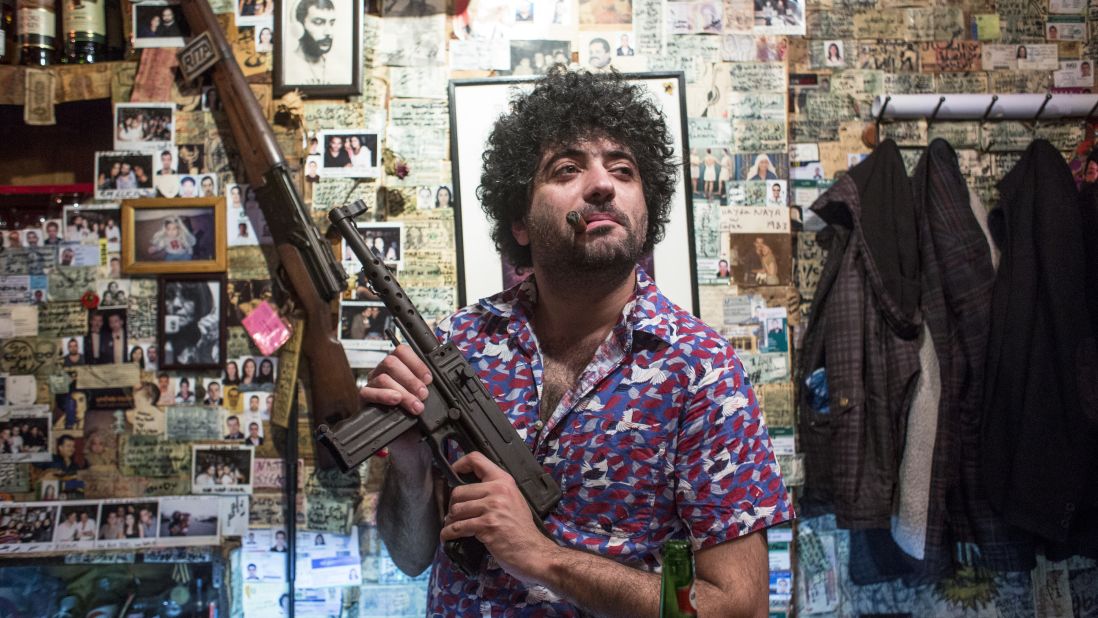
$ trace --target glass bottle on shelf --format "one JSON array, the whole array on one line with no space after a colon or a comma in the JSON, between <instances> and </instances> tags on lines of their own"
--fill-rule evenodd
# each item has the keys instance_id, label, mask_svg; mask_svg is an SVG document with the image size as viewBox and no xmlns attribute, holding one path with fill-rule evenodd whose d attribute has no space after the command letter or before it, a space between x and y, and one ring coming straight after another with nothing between
<instances>
[{"instance_id":1,"label":"glass bottle on shelf","mask_svg":"<svg viewBox=\"0 0 1098 618\"><path fill-rule=\"evenodd\" d=\"M56 8L53 0L17 0L17 29L21 50L21 64L29 66L45 66L53 63L56 49Z\"/></svg>"},{"instance_id":2,"label":"glass bottle on shelf","mask_svg":"<svg viewBox=\"0 0 1098 618\"><path fill-rule=\"evenodd\" d=\"M107 30L106 25L106 8L107 0L60 0L62 5L62 25L64 40L64 61L73 64L87 64L106 61Z\"/></svg>"},{"instance_id":3,"label":"glass bottle on shelf","mask_svg":"<svg viewBox=\"0 0 1098 618\"><path fill-rule=\"evenodd\" d=\"M0 0L0 39L2 39L2 46L0 46L0 64L15 64L17 55L15 24L15 0Z\"/></svg>"}]
</instances>

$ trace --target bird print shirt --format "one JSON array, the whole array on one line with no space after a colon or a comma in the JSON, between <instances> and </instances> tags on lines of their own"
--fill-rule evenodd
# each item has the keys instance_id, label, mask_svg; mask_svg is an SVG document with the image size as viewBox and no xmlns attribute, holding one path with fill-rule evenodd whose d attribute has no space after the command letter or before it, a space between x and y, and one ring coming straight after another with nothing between
<instances>
[{"instance_id":1,"label":"bird print shirt","mask_svg":"<svg viewBox=\"0 0 1098 618\"><path fill-rule=\"evenodd\" d=\"M560 484L563 498L545 521L547 531L559 544L596 553L645 571L657 570L659 548L670 539L690 539L695 551L793 519L794 515L755 396L731 345L705 324L664 297L647 274L638 268L634 297L575 384L544 423L538 418L543 372L542 357L530 322L537 297L533 278L456 313L439 325L440 338L452 341L460 349L540 463ZM524 584L507 574L489 556L477 578L467 578L438 549L430 584L429 616L579 616L581 611L543 587Z\"/></svg>"}]
</instances>

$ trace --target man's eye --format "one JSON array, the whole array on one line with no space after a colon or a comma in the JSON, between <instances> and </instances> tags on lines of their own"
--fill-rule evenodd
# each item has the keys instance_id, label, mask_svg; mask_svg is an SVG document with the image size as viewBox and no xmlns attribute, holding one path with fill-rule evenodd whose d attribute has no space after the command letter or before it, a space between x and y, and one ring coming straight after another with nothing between
<instances>
[{"instance_id":1,"label":"man's eye","mask_svg":"<svg viewBox=\"0 0 1098 618\"><path fill-rule=\"evenodd\" d=\"M557 170L557 174L566 174L577 173L580 169L575 165L569 164L561 166Z\"/></svg>"}]
</instances>

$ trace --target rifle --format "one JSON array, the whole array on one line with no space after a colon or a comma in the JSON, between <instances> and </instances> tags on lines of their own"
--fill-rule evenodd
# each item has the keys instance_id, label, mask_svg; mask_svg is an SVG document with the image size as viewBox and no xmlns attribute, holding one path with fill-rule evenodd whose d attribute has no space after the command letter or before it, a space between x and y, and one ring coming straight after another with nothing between
<instances>
[{"instance_id":1,"label":"rifle","mask_svg":"<svg viewBox=\"0 0 1098 618\"><path fill-rule=\"evenodd\" d=\"M278 284L275 289L288 290L294 305L301 308L305 314L302 348L310 373L309 410L314 428L322 421L331 423L357 414L361 404L354 376L341 345L334 335L335 331L330 304L346 287L347 275L333 255L330 244L322 238L294 184L282 153L268 124L233 55L232 50L207 0L182 0L182 10L194 38L180 54L181 68L187 78L192 79L209 68L241 159L246 178L254 189L275 244L275 253L266 255L271 272ZM326 465L325 451L317 451L321 466Z\"/></svg>"},{"instance_id":2,"label":"rifle","mask_svg":"<svg viewBox=\"0 0 1098 618\"><path fill-rule=\"evenodd\" d=\"M330 449L342 470L354 468L405 432L415 428L429 446L436 465L441 469L452 486L479 481L475 478L461 477L454 472L446 457L444 444L451 439L465 452L479 451L511 475L530 506L539 525L560 500L561 492L558 484L541 466L498 406L465 358L452 343L441 344L409 299L392 273L384 266L382 257L365 244L352 219L368 210L366 204L359 200L348 206L333 208L328 217L360 262L369 285L385 305L412 350L429 368L433 377L422 414L412 415L397 407L367 407L356 415L333 425L321 424L317 438ZM466 574L474 577L487 550L475 537L446 542L444 549L452 561Z\"/></svg>"}]
</instances>

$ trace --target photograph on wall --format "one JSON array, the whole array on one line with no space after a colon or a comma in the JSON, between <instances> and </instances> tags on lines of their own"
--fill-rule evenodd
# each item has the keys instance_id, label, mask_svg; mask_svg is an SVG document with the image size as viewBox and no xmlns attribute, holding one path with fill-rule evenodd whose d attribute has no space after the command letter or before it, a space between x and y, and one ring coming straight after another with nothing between
<instances>
[{"instance_id":1,"label":"photograph on wall","mask_svg":"<svg viewBox=\"0 0 1098 618\"><path fill-rule=\"evenodd\" d=\"M225 288L225 279L223 275L179 275L162 275L159 280L158 311L160 322L158 329L158 341L161 369L220 369L224 360L226 340L225 333L226 325L223 313Z\"/></svg>"},{"instance_id":2,"label":"photograph on wall","mask_svg":"<svg viewBox=\"0 0 1098 618\"><path fill-rule=\"evenodd\" d=\"M275 6L275 0L238 0L235 2L236 14L236 19L238 26L253 26L259 23L268 22L273 19Z\"/></svg>"},{"instance_id":3,"label":"photograph on wall","mask_svg":"<svg viewBox=\"0 0 1098 618\"><path fill-rule=\"evenodd\" d=\"M185 43L184 37L190 37L190 30L179 4L155 1L132 4L132 19L133 47L138 48L161 47L183 47Z\"/></svg>"},{"instance_id":4,"label":"photograph on wall","mask_svg":"<svg viewBox=\"0 0 1098 618\"><path fill-rule=\"evenodd\" d=\"M385 350L390 348L391 344L385 333L386 328L396 328L391 314L382 302L358 301L342 301L340 308L340 339L347 349L362 349Z\"/></svg>"},{"instance_id":5,"label":"photograph on wall","mask_svg":"<svg viewBox=\"0 0 1098 618\"><path fill-rule=\"evenodd\" d=\"M356 226L366 245L388 265L394 266L399 270L402 265L405 230L404 224L399 222L373 222L368 224L361 224ZM346 245L346 241L342 241L342 254L345 268L350 272L359 272L362 268L357 258Z\"/></svg>"},{"instance_id":6,"label":"photograph on wall","mask_svg":"<svg viewBox=\"0 0 1098 618\"><path fill-rule=\"evenodd\" d=\"M224 380L226 384L237 386L241 392L260 391L270 392L274 390L277 379L277 357L247 356L237 358L232 361L233 367L226 366L226 376ZM234 379L230 374L237 364L240 370L239 376Z\"/></svg>"},{"instance_id":7,"label":"photograph on wall","mask_svg":"<svg viewBox=\"0 0 1098 618\"><path fill-rule=\"evenodd\" d=\"M85 244L78 242L69 242L65 241L59 246L58 255L58 265L61 267L86 267L99 266L101 259L101 253L100 249L97 245Z\"/></svg>"},{"instance_id":8,"label":"photograph on wall","mask_svg":"<svg viewBox=\"0 0 1098 618\"><path fill-rule=\"evenodd\" d=\"M86 549L94 546L99 533L100 509L100 502L93 502L74 501L61 504L59 516L54 535L54 542L59 550L70 549Z\"/></svg>"},{"instance_id":9,"label":"photograph on wall","mask_svg":"<svg viewBox=\"0 0 1098 618\"><path fill-rule=\"evenodd\" d=\"M96 182L95 197L99 200L113 200L146 197L156 194L153 186L154 152L122 151L96 152L95 167Z\"/></svg>"},{"instance_id":10,"label":"photograph on wall","mask_svg":"<svg viewBox=\"0 0 1098 618\"><path fill-rule=\"evenodd\" d=\"M84 365L119 364L125 362L128 351L128 332L126 328L128 308L106 308L102 307L88 312L87 330L84 340Z\"/></svg>"},{"instance_id":11,"label":"photograph on wall","mask_svg":"<svg viewBox=\"0 0 1098 618\"><path fill-rule=\"evenodd\" d=\"M204 174L209 172L206 162L206 148L204 143L188 143L177 145L177 154L176 173L180 175L197 175Z\"/></svg>"},{"instance_id":12,"label":"photograph on wall","mask_svg":"<svg viewBox=\"0 0 1098 618\"><path fill-rule=\"evenodd\" d=\"M559 64L566 66L570 63L571 55L571 46L570 41L564 40L510 40L511 71L497 71L501 75L543 75L553 66Z\"/></svg>"},{"instance_id":13,"label":"photograph on wall","mask_svg":"<svg viewBox=\"0 0 1098 618\"><path fill-rule=\"evenodd\" d=\"M164 151L172 147L175 127L174 114L176 105L172 103L116 103L114 119L114 149L118 151L154 151L159 159ZM156 173L159 174L163 167L163 163Z\"/></svg>"},{"instance_id":14,"label":"photograph on wall","mask_svg":"<svg viewBox=\"0 0 1098 618\"><path fill-rule=\"evenodd\" d=\"M109 500L103 502L100 511L100 527L97 548L119 548L139 546L148 546L154 544L157 538L158 501L154 500L135 501L131 500Z\"/></svg>"},{"instance_id":15,"label":"photograph on wall","mask_svg":"<svg viewBox=\"0 0 1098 618\"><path fill-rule=\"evenodd\" d=\"M377 133L361 129L348 129L346 130L323 130L318 132L318 138L322 151L318 173L320 177L363 177L376 178L379 174L379 137Z\"/></svg>"},{"instance_id":16,"label":"photograph on wall","mask_svg":"<svg viewBox=\"0 0 1098 618\"><path fill-rule=\"evenodd\" d=\"M792 275L792 249L790 234L747 233L730 235L730 260L734 283L743 287L786 285L790 283Z\"/></svg>"},{"instance_id":17,"label":"photograph on wall","mask_svg":"<svg viewBox=\"0 0 1098 618\"><path fill-rule=\"evenodd\" d=\"M47 405L37 405L21 406L1 405L0 410L0 464L12 464L18 462L50 462L53 458L49 449L51 437L51 414Z\"/></svg>"},{"instance_id":18,"label":"photograph on wall","mask_svg":"<svg viewBox=\"0 0 1098 618\"><path fill-rule=\"evenodd\" d=\"M633 24L633 4L631 0L578 0L578 21L581 27L590 26Z\"/></svg>"},{"instance_id":19,"label":"photograph on wall","mask_svg":"<svg viewBox=\"0 0 1098 618\"><path fill-rule=\"evenodd\" d=\"M361 35L362 3L321 0L287 0L278 4L275 16L274 69L274 84L276 96L297 88L307 95L344 96L361 94Z\"/></svg>"},{"instance_id":20,"label":"photograph on wall","mask_svg":"<svg viewBox=\"0 0 1098 618\"><path fill-rule=\"evenodd\" d=\"M159 501L160 514L159 518L158 545L216 545L220 542L219 525L220 500L215 497L192 496L163 497Z\"/></svg>"},{"instance_id":21,"label":"photograph on wall","mask_svg":"<svg viewBox=\"0 0 1098 618\"><path fill-rule=\"evenodd\" d=\"M804 0L753 0L755 9L754 34L773 34L804 35L806 31L805 12Z\"/></svg>"},{"instance_id":22,"label":"photograph on wall","mask_svg":"<svg viewBox=\"0 0 1098 618\"><path fill-rule=\"evenodd\" d=\"M84 244L98 245L105 242L107 252L118 252L121 247L121 212L119 204L85 204L78 206L66 206L63 210L63 217L64 233L66 242L78 242ZM97 258L95 266L100 262Z\"/></svg>"},{"instance_id":23,"label":"photograph on wall","mask_svg":"<svg viewBox=\"0 0 1098 618\"><path fill-rule=\"evenodd\" d=\"M192 492L196 494L251 494L251 489L254 449L244 446L226 445L197 445L193 447L192 464Z\"/></svg>"},{"instance_id":24,"label":"photograph on wall","mask_svg":"<svg viewBox=\"0 0 1098 618\"><path fill-rule=\"evenodd\" d=\"M0 522L3 522L4 535L0 539L0 553L13 554L48 550L53 545L54 529L59 509L56 503L47 505L37 504L15 504L9 503L0 508Z\"/></svg>"},{"instance_id":25,"label":"photograph on wall","mask_svg":"<svg viewBox=\"0 0 1098 618\"><path fill-rule=\"evenodd\" d=\"M218 196L220 193L218 189L218 178L216 174L209 173L205 174L184 174L157 176L154 181L158 197L167 198L209 198Z\"/></svg>"},{"instance_id":26,"label":"photograph on wall","mask_svg":"<svg viewBox=\"0 0 1098 618\"><path fill-rule=\"evenodd\" d=\"M226 261L224 202L223 198L196 198L191 200L173 199L128 200L124 202L122 214L125 242L122 247L122 270L129 274L224 272Z\"/></svg>"}]
</instances>

